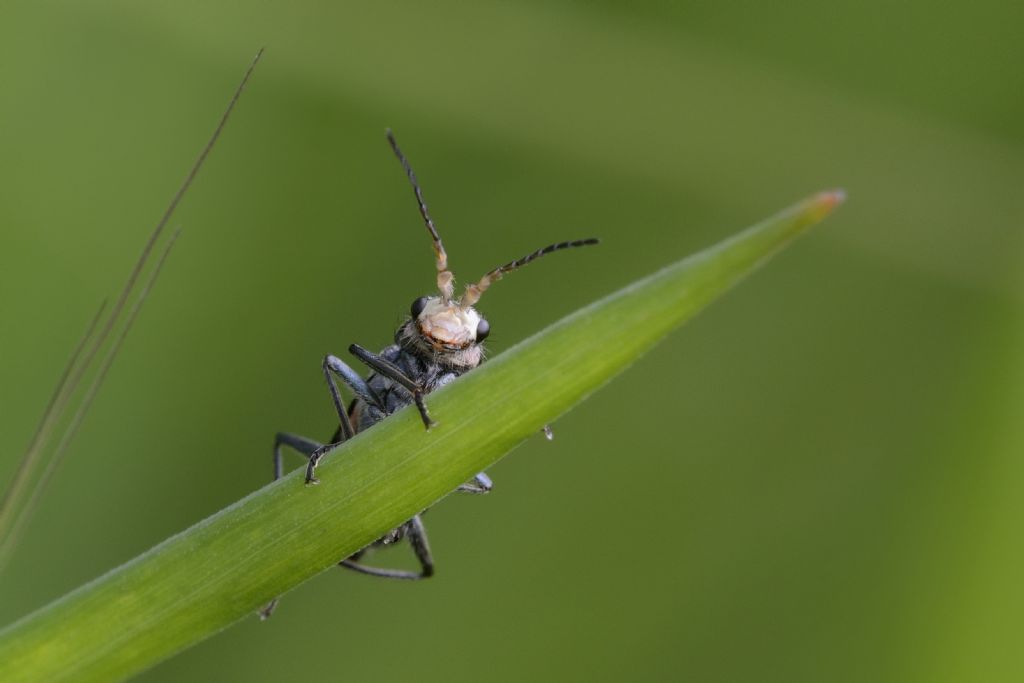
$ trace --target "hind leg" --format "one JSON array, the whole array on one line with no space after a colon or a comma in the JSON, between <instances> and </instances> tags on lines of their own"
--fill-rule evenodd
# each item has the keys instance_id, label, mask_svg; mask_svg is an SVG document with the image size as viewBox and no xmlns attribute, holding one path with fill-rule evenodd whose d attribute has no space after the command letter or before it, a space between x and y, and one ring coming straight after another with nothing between
<instances>
[{"instance_id":1,"label":"hind leg","mask_svg":"<svg viewBox=\"0 0 1024 683\"><path fill-rule=\"evenodd\" d=\"M428 578L434 574L434 565L425 528L419 514L404 524L405 535L409 541L421 566L420 572L375 567L362 564L358 561L362 554L362 550L347 559L341 561L339 565L358 572L383 578L410 580L416 580Z\"/></svg>"}]
</instances>

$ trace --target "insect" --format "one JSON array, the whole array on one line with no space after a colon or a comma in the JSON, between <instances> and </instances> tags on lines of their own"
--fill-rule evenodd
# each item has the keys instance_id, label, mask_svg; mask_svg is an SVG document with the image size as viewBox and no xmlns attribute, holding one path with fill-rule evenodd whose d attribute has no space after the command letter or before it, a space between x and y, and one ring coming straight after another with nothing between
<instances>
[{"instance_id":1,"label":"insect","mask_svg":"<svg viewBox=\"0 0 1024 683\"><path fill-rule=\"evenodd\" d=\"M436 266L438 294L419 297L412 302L408 317L395 332L394 343L376 354L354 343L349 348L349 352L372 371L366 380L337 356L328 355L323 359L322 369L340 424L327 445L291 433L277 433L274 445L274 479L282 477L282 447L286 446L308 457L305 480L306 485L319 483L314 473L322 458L335 447L379 422L403 407L414 404L426 429L434 424L424 400L426 395L480 365L484 359L483 344L490 331L490 324L474 307L492 283L546 254L565 249L597 244L598 240L592 238L551 244L488 272L476 283L468 285L460 298L455 298L454 279L441 238L430 216L415 174L389 129L386 138L410 181L423 220L432 240ZM387 578L413 580L428 578L434 573L434 565L421 513L387 533L368 547L339 562L340 566L366 574ZM391 545L407 538L420 565L419 572L371 566L360 560L372 548ZM493 485L486 473L479 473L470 481L459 486L458 491L480 494L488 493ZM354 396L346 409L336 378L353 392ZM260 612L265 619L276 605L276 599Z\"/></svg>"}]
</instances>

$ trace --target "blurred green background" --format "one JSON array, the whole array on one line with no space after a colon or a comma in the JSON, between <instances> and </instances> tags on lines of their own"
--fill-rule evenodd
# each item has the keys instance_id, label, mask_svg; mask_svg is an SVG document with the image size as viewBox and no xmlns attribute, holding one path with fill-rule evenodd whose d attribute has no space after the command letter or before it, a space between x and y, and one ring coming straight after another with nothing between
<instances>
[{"instance_id":1,"label":"blurred green background","mask_svg":"<svg viewBox=\"0 0 1024 683\"><path fill-rule=\"evenodd\" d=\"M554 426L555 442L535 438L491 471L497 489L489 498L450 498L427 515L439 575L417 586L331 571L291 593L267 624L252 618L153 669L139 680L384 680L1017 681L1024 676L1021 520L1024 513L1024 279L1021 275L1024 162L1024 5L1018 2L569 2L386 2L363 6L323 2L6 2L0 12L0 434L0 482L9 479L68 353L101 298L116 291L259 45L268 50L224 137L175 219L186 231L0 587L0 622L6 623L111 568L266 483L272 435L281 428L324 439L332 430L332 410L318 369L323 353L386 345L411 300L433 286L430 249L409 190L382 134L391 125L417 170L457 274L465 280L550 241L598 234L602 248L552 258L496 286L483 301L497 352L600 295L721 238L816 190L843 185L851 199L836 216ZM376 559L406 563L406 548Z\"/></svg>"}]
</instances>

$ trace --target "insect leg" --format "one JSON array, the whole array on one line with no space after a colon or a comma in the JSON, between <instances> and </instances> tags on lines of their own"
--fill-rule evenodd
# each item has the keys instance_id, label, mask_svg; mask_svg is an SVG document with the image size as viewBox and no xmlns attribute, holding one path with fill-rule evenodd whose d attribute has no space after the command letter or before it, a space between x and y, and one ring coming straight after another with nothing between
<instances>
[{"instance_id":1,"label":"insect leg","mask_svg":"<svg viewBox=\"0 0 1024 683\"><path fill-rule=\"evenodd\" d=\"M419 514L405 524L405 533L420 563L421 568L420 572L373 567L361 564L353 558L359 558L361 552L354 555L350 558L341 561L339 565L362 573L383 578L414 580L428 578L434 574L434 565L425 528Z\"/></svg>"},{"instance_id":2,"label":"insect leg","mask_svg":"<svg viewBox=\"0 0 1024 683\"><path fill-rule=\"evenodd\" d=\"M321 444L305 437L289 433L279 433L275 435L274 450L274 481L282 477L282 446L288 446L308 458L323 448ZM280 597L275 597L266 605L257 612L262 621L270 617L279 602ZM339 433L335 438L341 438Z\"/></svg>"},{"instance_id":3,"label":"insect leg","mask_svg":"<svg viewBox=\"0 0 1024 683\"><path fill-rule=\"evenodd\" d=\"M355 434L351 420L342 400L340 390L334 378L335 374L354 392L358 399L383 411L383 404L377 395L353 369L337 357L329 354L324 359L322 365L323 373L339 418L339 430L334 443L321 446L311 453L307 454L309 458L305 484L319 483L313 474L321 459L337 445L351 438Z\"/></svg>"},{"instance_id":4,"label":"insect leg","mask_svg":"<svg viewBox=\"0 0 1024 683\"><path fill-rule=\"evenodd\" d=\"M423 399L425 392L421 385L408 377L398 366L356 344L352 344L349 348L350 352L365 364L380 375L397 383L411 393L425 427L429 429L435 423L430 417Z\"/></svg>"},{"instance_id":5,"label":"insect leg","mask_svg":"<svg viewBox=\"0 0 1024 683\"><path fill-rule=\"evenodd\" d=\"M464 483L458 487L457 491L478 494L485 494L490 492L493 487L493 481L484 473L478 473L471 482Z\"/></svg>"},{"instance_id":6,"label":"insect leg","mask_svg":"<svg viewBox=\"0 0 1024 683\"><path fill-rule=\"evenodd\" d=\"M288 446L308 458L312 456L317 450L322 448L323 445L310 439L297 435L289 433L279 433L275 436L274 451L274 481L282 477L282 455L281 450L282 446Z\"/></svg>"},{"instance_id":7,"label":"insect leg","mask_svg":"<svg viewBox=\"0 0 1024 683\"><path fill-rule=\"evenodd\" d=\"M315 477L315 471L321 460L343 442L345 439L336 443L323 445L310 454L306 469L305 481L305 485L315 485L320 483L319 479Z\"/></svg>"},{"instance_id":8,"label":"insect leg","mask_svg":"<svg viewBox=\"0 0 1024 683\"><path fill-rule=\"evenodd\" d=\"M383 405L377 395L353 369L337 357L329 354L324 359L322 365L323 374L327 383L339 418L342 440L347 440L354 434L354 430L333 375L337 375L345 384L351 388L355 395L366 403L383 409Z\"/></svg>"}]
</instances>

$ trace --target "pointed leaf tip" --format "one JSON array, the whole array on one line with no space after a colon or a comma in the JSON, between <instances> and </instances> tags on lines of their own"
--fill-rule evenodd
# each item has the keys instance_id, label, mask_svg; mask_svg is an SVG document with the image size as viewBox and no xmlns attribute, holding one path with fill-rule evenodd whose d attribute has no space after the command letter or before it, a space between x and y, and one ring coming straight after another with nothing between
<instances>
[{"instance_id":1,"label":"pointed leaf tip","mask_svg":"<svg viewBox=\"0 0 1024 683\"><path fill-rule=\"evenodd\" d=\"M840 188L821 192L810 199L808 211L812 216L815 221L824 219L827 216L837 207L846 200L846 191Z\"/></svg>"}]
</instances>

